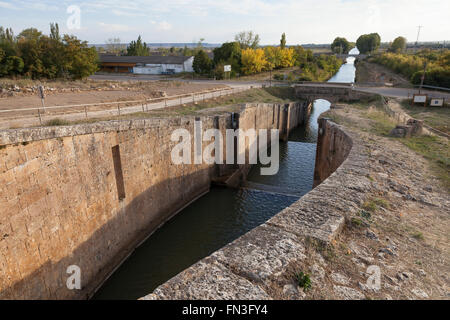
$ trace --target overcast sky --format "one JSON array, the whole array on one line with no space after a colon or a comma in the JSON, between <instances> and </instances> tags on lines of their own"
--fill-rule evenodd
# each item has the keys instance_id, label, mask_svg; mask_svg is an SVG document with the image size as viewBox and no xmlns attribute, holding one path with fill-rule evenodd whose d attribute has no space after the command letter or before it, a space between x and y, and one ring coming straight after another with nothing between
<instances>
[{"instance_id":1,"label":"overcast sky","mask_svg":"<svg viewBox=\"0 0 450 320\"><path fill-rule=\"evenodd\" d=\"M360 34L378 32L381 36L383 42L392 40L399 35L404 36L410 41L415 41L417 34L417 25L423 25L420 41L435 41L450 40L450 1L446 0L265 0L106 0L78 1L0 0L0 25L13 28L16 34L26 27L35 27L48 34L50 22L58 22L62 32L73 34L92 43L104 43L107 38L118 37L125 43L137 38L140 33L146 42L193 42L203 38L209 43L220 43L233 40L234 34L243 30L253 30L260 35L262 44L278 44L281 33L286 32L288 44L331 43L335 37L342 36L354 42ZM81 23L79 29L68 29L67 21L71 14L67 13L68 7L74 5L80 8Z\"/></svg>"}]
</instances>

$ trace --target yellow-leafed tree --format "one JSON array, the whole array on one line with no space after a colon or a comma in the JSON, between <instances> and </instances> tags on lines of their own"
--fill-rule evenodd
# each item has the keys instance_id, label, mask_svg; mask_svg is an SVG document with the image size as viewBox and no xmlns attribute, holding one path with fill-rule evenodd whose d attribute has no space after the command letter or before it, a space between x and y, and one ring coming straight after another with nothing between
<instances>
[{"instance_id":1,"label":"yellow-leafed tree","mask_svg":"<svg viewBox=\"0 0 450 320\"><path fill-rule=\"evenodd\" d=\"M242 62L242 71L245 75L258 73L264 70L267 64L267 62L264 51L263 49L253 49L250 48L242 50L241 62Z\"/></svg>"},{"instance_id":2,"label":"yellow-leafed tree","mask_svg":"<svg viewBox=\"0 0 450 320\"><path fill-rule=\"evenodd\" d=\"M283 48L285 49L280 49L281 53L281 62L280 66L281 68L285 68L294 66L295 62L295 53L294 49L290 48Z\"/></svg>"}]
</instances>

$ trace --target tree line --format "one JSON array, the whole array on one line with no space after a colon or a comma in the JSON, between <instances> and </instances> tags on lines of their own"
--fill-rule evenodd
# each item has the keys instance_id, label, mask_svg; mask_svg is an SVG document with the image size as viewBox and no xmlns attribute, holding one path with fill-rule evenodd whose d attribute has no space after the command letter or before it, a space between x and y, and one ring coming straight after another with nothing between
<instances>
[{"instance_id":1,"label":"tree line","mask_svg":"<svg viewBox=\"0 0 450 320\"><path fill-rule=\"evenodd\" d=\"M35 79L42 78L52 79L59 78L63 78L80 79L89 76L98 70L98 55L95 48L89 48L86 41L82 41L71 35L60 35L58 24L50 24L50 34L46 35L34 28L30 28L23 30L19 35L15 36L11 28L6 28L0 27L0 76L23 76Z\"/></svg>"},{"instance_id":2,"label":"tree line","mask_svg":"<svg viewBox=\"0 0 450 320\"><path fill-rule=\"evenodd\" d=\"M421 83L421 79L425 70L425 75L424 84L426 85L450 88L450 50L440 51L434 51L426 49L413 54L408 54L392 52L384 53L373 57L371 61L382 65L408 78L413 84L417 85Z\"/></svg>"},{"instance_id":3,"label":"tree line","mask_svg":"<svg viewBox=\"0 0 450 320\"><path fill-rule=\"evenodd\" d=\"M275 70L292 67L299 67L293 80L314 81L321 81L326 80L336 73L342 64L342 61L333 56L329 56L323 55L315 56L311 50L305 50L302 46L286 47L286 35L283 33L281 37L279 46L273 46L259 47L259 35L249 32L242 32L235 36L235 41L225 43L220 47L213 50L214 56L212 60L204 50L199 50L194 57L193 67L196 73L213 76L219 79L225 78L224 65L231 65L231 71L230 76L257 74L261 72Z\"/></svg>"}]
</instances>

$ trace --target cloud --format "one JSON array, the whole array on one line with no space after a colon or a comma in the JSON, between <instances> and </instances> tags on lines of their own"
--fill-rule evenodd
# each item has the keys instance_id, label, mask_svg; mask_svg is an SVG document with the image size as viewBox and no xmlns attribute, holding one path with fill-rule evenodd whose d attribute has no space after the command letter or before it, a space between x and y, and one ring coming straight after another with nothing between
<instances>
[{"instance_id":1,"label":"cloud","mask_svg":"<svg viewBox=\"0 0 450 320\"><path fill-rule=\"evenodd\" d=\"M19 8L10 3L6 2L0 1L0 8L11 9L17 9Z\"/></svg>"},{"instance_id":2,"label":"cloud","mask_svg":"<svg viewBox=\"0 0 450 320\"><path fill-rule=\"evenodd\" d=\"M156 29L160 31L167 31L172 29L172 25L165 21L163 21L156 24Z\"/></svg>"},{"instance_id":3,"label":"cloud","mask_svg":"<svg viewBox=\"0 0 450 320\"><path fill-rule=\"evenodd\" d=\"M112 31L117 32L128 31L132 31L134 28L131 27L126 25L120 24L111 24L100 22L97 24L105 31L110 32Z\"/></svg>"}]
</instances>

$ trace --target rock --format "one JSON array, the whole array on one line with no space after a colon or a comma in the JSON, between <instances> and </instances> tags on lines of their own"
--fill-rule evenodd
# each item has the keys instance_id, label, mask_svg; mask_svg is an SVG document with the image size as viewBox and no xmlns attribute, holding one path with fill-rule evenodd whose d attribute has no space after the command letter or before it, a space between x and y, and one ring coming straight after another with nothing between
<instances>
[{"instance_id":1,"label":"rock","mask_svg":"<svg viewBox=\"0 0 450 320\"><path fill-rule=\"evenodd\" d=\"M389 248L383 248L379 250L379 254L380 253L388 254L392 256L396 256L397 254Z\"/></svg>"},{"instance_id":2,"label":"rock","mask_svg":"<svg viewBox=\"0 0 450 320\"><path fill-rule=\"evenodd\" d=\"M385 294L384 299L387 300L393 300L392 296L388 295L390 294Z\"/></svg>"},{"instance_id":3,"label":"rock","mask_svg":"<svg viewBox=\"0 0 450 320\"><path fill-rule=\"evenodd\" d=\"M316 279L321 280L323 279L325 275L325 271L322 267L317 264L314 264L311 268L311 272L312 274Z\"/></svg>"},{"instance_id":4,"label":"rock","mask_svg":"<svg viewBox=\"0 0 450 320\"><path fill-rule=\"evenodd\" d=\"M350 282L349 278L339 273L332 273L331 276L332 279L335 283L343 285L348 285Z\"/></svg>"},{"instance_id":5,"label":"rock","mask_svg":"<svg viewBox=\"0 0 450 320\"><path fill-rule=\"evenodd\" d=\"M427 186L423 188L425 191L429 192L433 192L433 188L431 186Z\"/></svg>"},{"instance_id":6,"label":"rock","mask_svg":"<svg viewBox=\"0 0 450 320\"><path fill-rule=\"evenodd\" d=\"M283 289L283 293L288 294L296 294L298 291L297 286L296 286L292 284L288 284L284 285Z\"/></svg>"},{"instance_id":7,"label":"rock","mask_svg":"<svg viewBox=\"0 0 450 320\"><path fill-rule=\"evenodd\" d=\"M367 231L366 229L366 237L368 237L370 239L377 241L379 241L379 239L377 235L372 231L368 229Z\"/></svg>"},{"instance_id":8,"label":"rock","mask_svg":"<svg viewBox=\"0 0 450 320\"><path fill-rule=\"evenodd\" d=\"M420 298L425 299L429 298L428 294L424 291L418 288L416 288L410 291L415 295Z\"/></svg>"},{"instance_id":9,"label":"rock","mask_svg":"<svg viewBox=\"0 0 450 320\"><path fill-rule=\"evenodd\" d=\"M367 266L357 258L356 259L355 257L351 259L353 263L362 268L364 268Z\"/></svg>"},{"instance_id":10,"label":"rock","mask_svg":"<svg viewBox=\"0 0 450 320\"><path fill-rule=\"evenodd\" d=\"M336 295L345 300L360 300L365 299L365 295L359 291L348 287L334 285L333 288Z\"/></svg>"},{"instance_id":11,"label":"rock","mask_svg":"<svg viewBox=\"0 0 450 320\"><path fill-rule=\"evenodd\" d=\"M420 275L425 277L426 276L426 272L422 269L419 269L418 271Z\"/></svg>"},{"instance_id":12,"label":"rock","mask_svg":"<svg viewBox=\"0 0 450 320\"><path fill-rule=\"evenodd\" d=\"M397 274L397 279L401 281L406 281L411 279L412 277L412 273L406 272L400 272L398 273Z\"/></svg>"}]
</instances>

